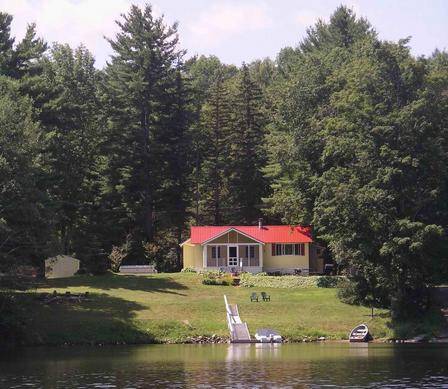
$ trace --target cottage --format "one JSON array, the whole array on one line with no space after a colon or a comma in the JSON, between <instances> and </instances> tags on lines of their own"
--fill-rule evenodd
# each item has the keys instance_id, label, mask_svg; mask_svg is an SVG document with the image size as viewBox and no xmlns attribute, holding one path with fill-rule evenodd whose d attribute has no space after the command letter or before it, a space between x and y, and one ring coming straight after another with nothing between
<instances>
[{"instance_id":1,"label":"cottage","mask_svg":"<svg viewBox=\"0 0 448 389\"><path fill-rule=\"evenodd\" d=\"M181 244L183 252L183 268L193 268L197 270L210 270L245 271L253 273L264 272L296 273L305 274L309 273L311 268L313 272L319 273L323 271L319 261L314 261L311 248L313 243L310 227L281 225L263 225L260 221L258 226L192 226L190 238Z\"/></svg>"}]
</instances>

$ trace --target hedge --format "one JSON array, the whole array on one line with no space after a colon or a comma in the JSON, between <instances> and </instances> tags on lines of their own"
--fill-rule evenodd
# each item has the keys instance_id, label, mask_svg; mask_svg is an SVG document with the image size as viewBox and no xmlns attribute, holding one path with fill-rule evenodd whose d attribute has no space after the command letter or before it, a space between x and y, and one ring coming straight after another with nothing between
<instances>
[{"instance_id":1,"label":"hedge","mask_svg":"<svg viewBox=\"0 0 448 389\"><path fill-rule=\"evenodd\" d=\"M315 287L332 288L337 287L339 282L346 278L342 276L296 276L292 275L278 276L269 276L264 273L255 274L255 275L248 273L244 273L240 275L240 285L244 287L282 288L310 288Z\"/></svg>"}]
</instances>

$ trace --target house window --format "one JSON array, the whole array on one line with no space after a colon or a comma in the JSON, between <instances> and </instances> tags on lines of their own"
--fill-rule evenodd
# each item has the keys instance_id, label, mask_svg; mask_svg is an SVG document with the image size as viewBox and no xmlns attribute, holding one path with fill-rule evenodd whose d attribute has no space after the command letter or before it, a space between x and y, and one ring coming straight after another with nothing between
<instances>
[{"instance_id":1,"label":"house window","mask_svg":"<svg viewBox=\"0 0 448 389\"><path fill-rule=\"evenodd\" d=\"M245 246L245 257L248 258L255 258L255 246Z\"/></svg>"},{"instance_id":2,"label":"house window","mask_svg":"<svg viewBox=\"0 0 448 389\"><path fill-rule=\"evenodd\" d=\"M249 257L251 258L255 258L255 246L249 246Z\"/></svg>"},{"instance_id":3,"label":"house window","mask_svg":"<svg viewBox=\"0 0 448 389\"><path fill-rule=\"evenodd\" d=\"M211 249L211 255L212 259L217 259L221 257L221 247L219 246L212 246Z\"/></svg>"},{"instance_id":4,"label":"house window","mask_svg":"<svg viewBox=\"0 0 448 389\"><path fill-rule=\"evenodd\" d=\"M294 247L294 251L295 255L305 256L305 246L302 242L301 244L295 244Z\"/></svg>"},{"instance_id":5,"label":"house window","mask_svg":"<svg viewBox=\"0 0 448 389\"><path fill-rule=\"evenodd\" d=\"M293 245L291 244L285 244L284 247L284 255L292 255L293 253Z\"/></svg>"},{"instance_id":6,"label":"house window","mask_svg":"<svg viewBox=\"0 0 448 389\"><path fill-rule=\"evenodd\" d=\"M283 245L279 244L275 244L275 255L282 255L283 253Z\"/></svg>"},{"instance_id":7,"label":"house window","mask_svg":"<svg viewBox=\"0 0 448 389\"><path fill-rule=\"evenodd\" d=\"M305 254L305 244L301 243L297 244L280 244L276 243L278 244L272 244L272 255L295 255L304 256Z\"/></svg>"}]
</instances>

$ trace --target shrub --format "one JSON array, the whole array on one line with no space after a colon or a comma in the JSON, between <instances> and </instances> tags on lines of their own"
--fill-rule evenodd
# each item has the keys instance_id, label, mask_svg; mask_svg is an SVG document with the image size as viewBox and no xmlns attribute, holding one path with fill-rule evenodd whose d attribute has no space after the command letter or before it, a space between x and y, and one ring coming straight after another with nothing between
<instances>
[{"instance_id":1,"label":"shrub","mask_svg":"<svg viewBox=\"0 0 448 389\"><path fill-rule=\"evenodd\" d=\"M228 273L223 272L219 271L207 271L209 272L204 272L201 274L205 277L204 278L201 282L205 285L223 285L227 286L233 284L233 277Z\"/></svg>"},{"instance_id":2,"label":"shrub","mask_svg":"<svg viewBox=\"0 0 448 389\"><path fill-rule=\"evenodd\" d=\"M211 270L206 270L204 271L200 271L200 274L204 276L204 277L213 278L218 278L228 273L226 273L220 270L215 271Z\"/></svg>"},{"instance_id":3,"label":"shrub","mask_svg":"<svg viewBox=\"0 0 448 389\"><path fill-rule=\"evenodd\" d=\"M212 278L205 278L202 280L202 284L207 285L218 285L218 281L216 279Z\"/></svg>"},{"instance_id":4,"label":"shrub","mask_svg":"<svg viewBox=\"0 0 448 389\"><path fill-rule=\"evenodd\" d=\"M317 279L317 286L323 288L333 288L338 287L339 283L344 279L344 277L336 276L322 276Z\"/></svg>"},{"instance_id":5,"label":"shrub","mask_svg":"<svg viewBox=\"0 0 448 389\"><path fill-rule=\"evenodd\" d=\"M130 235L127 235L126 238L125 242L120 246L113 246L112 249L111 253L109 254L110 266L112 271L114 272L118 272L121 265L124 259L128 256L130 249L131 243L131 239Z\"/></svg>"},{"instance_id":6,"label":"shrub","mask_svg":"<svg viewBox=\"0 0 448 389\"><path fill-rule=\"evenodd\" d=\"M194 268L188 267L187 268L183 268L181 271L181 272L188 273L197 273L197 272Z\"/></svg>"},{"instance_id":7,"label":"shrub","mask_svg":"<svg viewBox=\"0 0 448 389\"><path fill-rule=\"evenodd\" d=\"M300 288L323 287L337 287L339 282L343 277L313 276L295 276L291 275L285 276L271 276L261 273L254 275L247 273L243 273L240 278L240 285L246 287L282 288ZM323 278L334 278L334 280L320 280Z\"/></svg>"},{"instance_id":8,"label":"shrub","mask_svg":"<svg viewBox=\"0 0 448 389\"><path fill-rule=\"evenodd\" d=\"M339 282L339 288L337 293L338 297L342 302L353 305L360 304L359 292L356 284L347 279L344 279Z\"/></svg>"},{"instance_id":9,"label":"shrub","mask_svg":"<svg viewBox=\"0 0 448 389\"><path fill-rule=\"evenodd\" d=\"M233 283L233 277L229 274L224 275L221 279L222 285L232 285Z\"/></svg>"}]
</instances>

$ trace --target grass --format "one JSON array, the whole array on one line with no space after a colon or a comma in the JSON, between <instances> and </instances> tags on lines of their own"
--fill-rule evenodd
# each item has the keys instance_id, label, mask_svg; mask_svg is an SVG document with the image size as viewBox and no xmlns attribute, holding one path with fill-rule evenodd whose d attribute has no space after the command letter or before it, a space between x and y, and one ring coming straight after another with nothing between
<instances>
[{"instance_id":1,"label":"grass","mask_svg":"<svg viewBox=\"0 0 448 389\"><path fill-rule=\"evenodd\" d=\"M141 275L140 276L108 274L103 276L77 276L65 279L49 280L38 286L36 293L57 291L61 293L68 291L72 293L89 292L92 300L76 304L62 304L46 305L36 300L34 293L17 293L25 302L27 344L66 344L181 342L192 336L209 335L227 336L223 295L227 295L230 303L237 303L243 320L247 322L252 335L259 327L273 327L290 340L299 340L307 336L312 337L324 336L330 339L346 339L350 329L361 322L367 323L375 338L384 338L393 335L388 325L389 316L386 310L375 310L376 315L372 320L369 308L349 305L340 302L336 296L336 289L316 288L251 288L224 286L203 285L201 275L189 273ZM271 295L271 302L250 302L249 294L263 290Z\"/></svg>"}]
</instances>

